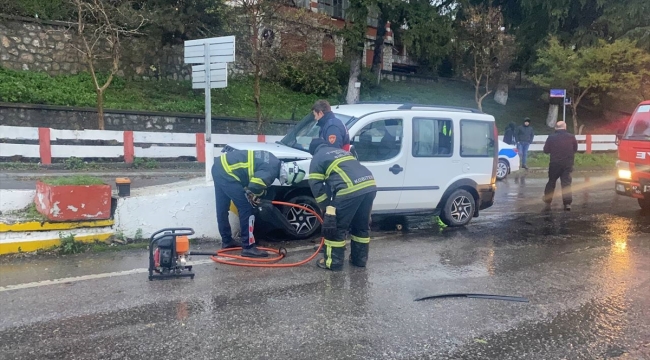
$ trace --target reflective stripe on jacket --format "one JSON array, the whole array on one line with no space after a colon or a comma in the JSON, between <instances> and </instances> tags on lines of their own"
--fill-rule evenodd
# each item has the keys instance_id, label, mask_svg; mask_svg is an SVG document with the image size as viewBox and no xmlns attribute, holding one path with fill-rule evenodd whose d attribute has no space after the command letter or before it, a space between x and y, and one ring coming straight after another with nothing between
<instances>
[{"instance_id":1,"label":"reflective stripe on jacket","mask_svg":"<svg viewBox=\"0 0 650 360\"><path fill-rule=\"evenodd\" d=\"M236 150L221 155L215 165L220 164L226 180L234 180L240 183L243 187L247 187L251 192L258 196L262 196L270 185L279 177L281 162L272 153L265 151L241 150Z\"/></svg>"},{"instance_id":2,"label":"reflective stripe on jacket","mask_svg":"<svg viewBox=\"0 0 650 360\"><path fill-rule=\"evenodd\" d=\"M309 176L309 184L314 197L321 207L328 205L328 193L333 194L336 198L351 197L362 195L376 190L376 183L373 174L355 158L349 152L327 145L321 145L315 152L314 156L311 161ZM332 190L328 192L328 187Z\"/></svg>"}]
</instances>

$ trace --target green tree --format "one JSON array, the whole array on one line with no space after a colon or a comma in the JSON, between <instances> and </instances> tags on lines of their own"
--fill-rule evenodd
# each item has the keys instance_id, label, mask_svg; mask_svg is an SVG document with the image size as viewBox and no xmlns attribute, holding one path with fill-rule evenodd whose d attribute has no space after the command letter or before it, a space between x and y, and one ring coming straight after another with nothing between
<instances>
[{"instance_id":1,"label":"green tree","mask_svg":"<svg viewBox=\"0 0 650 360\"><path fill-rule=\"evenodd\" d=\"M598 102L598 94L609 94L620 96L632 93L643 94L643 78L640 74L648 75L648 68L650 64L650 55L637 47L630 40L618 40L610 44L600 40L595 46L575 48L574 46L564 46L554 37L548 41L547 46L539 50L535 70L536 74L531 78L534 83L545 88L565 88L572 101L571 107L574 133L579 134L579 124L578 109L582 101L588 96L593 102Z\"/></svg>"},{"instance_id":2,"label":"green tree","mask_svg":"<svg viewBox=\"0 0 650 360\"><path fill-rule=\"evenodd\" d=\"M405 6L404 15L405 29L397 32L400 34L400 40L406 47L410 56L422 66L432 70L436 68L445 56L449 54L452 50L451 41L453 34L451 17L452 19L453 12L447 12L443 16L443 4L435 5L428 0L412 0Z\"/></svg>"},{"instance_id":3,"label":"green tree","mask_svg":"<svg viewBox=\"0 0 650 360\"><path fill-rule=\"evenodd\" d=\"M360 89L355 86L359 79L361 72L363 52L365 44L367 31L367 22L369 14L369 7L373 5L373 0L358 0L356 1L351 1L349 6L346 11L346 19L345 26L339 31L339 35L344 39L344 58L349 62L350 68L346 98L346 103L351 104L358 102L360 95Z\"/></svg>"}]
</instances>

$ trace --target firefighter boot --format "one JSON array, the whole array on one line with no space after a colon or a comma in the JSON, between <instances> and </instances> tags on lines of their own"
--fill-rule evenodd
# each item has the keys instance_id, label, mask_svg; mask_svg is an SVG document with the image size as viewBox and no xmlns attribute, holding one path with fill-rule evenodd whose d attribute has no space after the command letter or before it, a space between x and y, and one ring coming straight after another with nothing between
<instances>
[{"instance_id":1,"label":"firefighter boot","mask_svg":"<svg viewBox=\"0 0 650 360\"><path fill-rule=\"evenodd\" d=\"M351 243L351 248L350 263L355 266L360 267L365 267L368 259L369 249L369 243L365 243L359 242L353 240Z\"/></svg>"},{"instance_id":2,"label":"firefighter boot","mask_svg":"<svg viewBox=\"0 0 650 360\"><path fill-rule=\"evenodd\" d=\"M334 271L338 271L342 270L345 254L345 241L335 241L325 240L325 246L324 257L317 264L317 266L324 269L328 269Z\"/></svg>"},{"instance_id":3,"label":"firefighter boot","mask_svg":"<svg viewBox=\"0 0 650 360\"><path fill-rule=\"evenodd\" d=\"M254 246L247 247L242 249L241 254L242 257L259 258L263 257L267 257L269 256L267 252L263 250L258 249L257 246L252 245Z\"/></svg>"}]
</instances>

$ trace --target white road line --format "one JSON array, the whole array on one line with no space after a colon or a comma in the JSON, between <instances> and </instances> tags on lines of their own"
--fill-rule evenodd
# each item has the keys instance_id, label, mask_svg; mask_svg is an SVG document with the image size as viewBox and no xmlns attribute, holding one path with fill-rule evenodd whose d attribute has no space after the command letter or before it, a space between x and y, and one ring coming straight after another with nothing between
<instances>
[{"instance_id":1,"label":"white road line","mask_svg":"<svg viewBox=\"0 0 650 360\"><path fill-rule=\"evenodd\" d=\"M88 275L50 280L12 285L0 286L0 293L13 290L18 290L38 287L56 285L91 280L113 277L145 273L149 272L147 268L137 268L137 269L115 272ZM288 249L288 251L302 251L312 249L317 245L315 244ZM205 260L191 261L187 265L201 265L213 263L209 258Z\"/></svg>"}]
</instances>

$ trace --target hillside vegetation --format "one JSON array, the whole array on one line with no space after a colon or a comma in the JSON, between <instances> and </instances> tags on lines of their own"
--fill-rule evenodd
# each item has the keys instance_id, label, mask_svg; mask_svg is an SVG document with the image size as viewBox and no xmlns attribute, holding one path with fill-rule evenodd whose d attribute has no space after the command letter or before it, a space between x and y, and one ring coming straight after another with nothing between
<instances>
[{"instance_id":1,"label":"hillside vegetation","mask_svg":"<svg viewBox=\"0 0 650 360\"><path fill-rule=\"evenodd\" d=\"M15 71L0 68L0 100L5 102L94 107L96 99L89 74L51 77L43 73ZM201 114L204 109L204 95L202 90L192 90L189 82L163 80L157 81L128 81L124 79L116 79L106 92L106 109L141 110L191 113ZM472 87L466 83L441 80L436 83L382 82L381 86L370 89L362 89L362 101L378 101L475 107ZM530 117L538 133L548 133L548 129L544 124L548 106L539 99L542 91L534 89L511 90L507 106L498 105L490 96L484 101L484 111L495 116L501 133L510 121L521 124L524 117ZM276 83L267 81L262 83L262 106L264 118L270 120L300 119L309 112L311 106L318 96L294 92ZM228 88L212 90L212 116L255 118L255 108L252 98L253 87L251 78L242 77L229 80ZM328 99L333 105L341 102L335 97Z\"/></svg>"}]
</instances>

